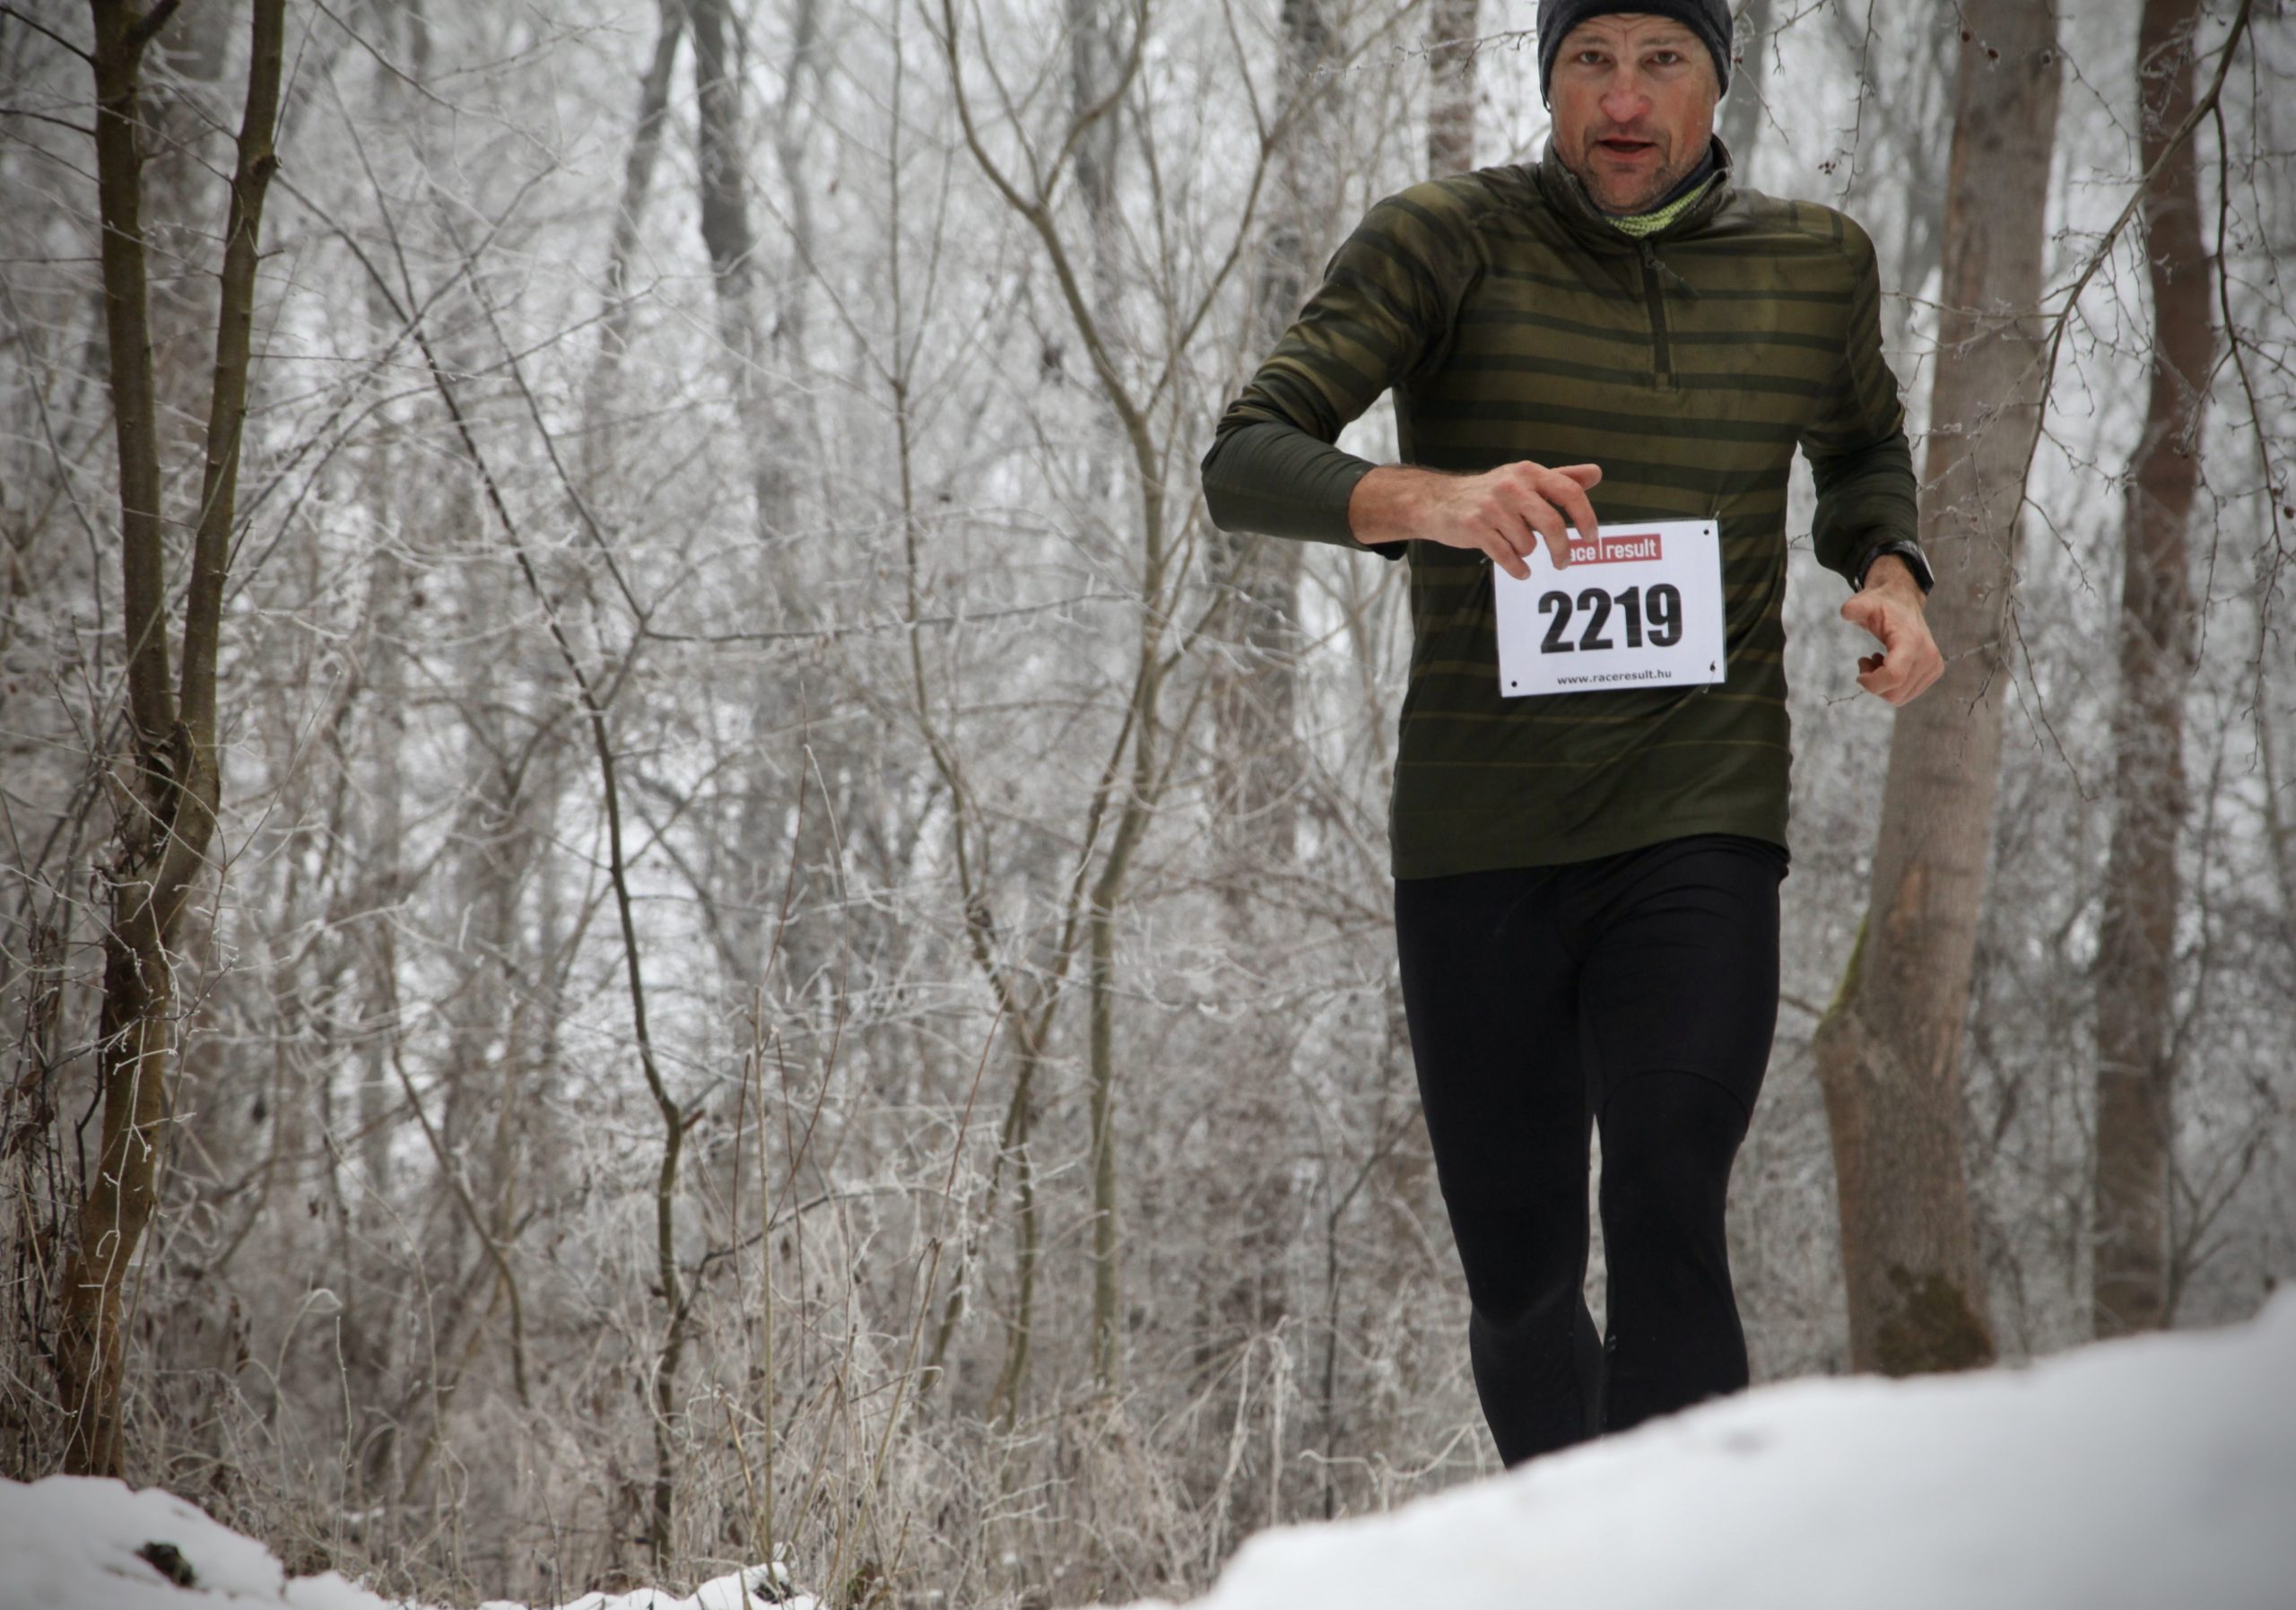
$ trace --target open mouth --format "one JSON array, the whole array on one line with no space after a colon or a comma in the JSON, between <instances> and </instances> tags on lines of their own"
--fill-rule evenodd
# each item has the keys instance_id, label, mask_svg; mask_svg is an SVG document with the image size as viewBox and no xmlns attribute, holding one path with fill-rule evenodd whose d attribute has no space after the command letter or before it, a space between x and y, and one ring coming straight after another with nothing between
<instances>
[{"instance_id":1,"label":"open mouth","mask_svg":"<svg viewBox=\"0 0 2296 1610\"><path fill-rule=\"evenodd\" d=\"M1631 161L1655 151L1655 142L1620 137L1612 137L1600 140L1596 143L1599 149L1616 159Z\"/></svg>"}]
</instances>

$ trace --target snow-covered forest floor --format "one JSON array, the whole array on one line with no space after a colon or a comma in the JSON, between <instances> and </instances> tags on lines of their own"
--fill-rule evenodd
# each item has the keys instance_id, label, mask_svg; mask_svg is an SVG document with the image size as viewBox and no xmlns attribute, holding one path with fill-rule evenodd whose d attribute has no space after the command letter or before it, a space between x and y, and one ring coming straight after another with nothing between
<instances>
[{"instance_id":1,"label":"snow-covered forest floor","mask_svg":"<svg viewBox=\"0 0 2296 1610\"><path fill-rule=\"evenodd\" d=\"M2296 1297L2285 1292L2248 1325L2090 1346L2026 1369L1896 1382L1861 1377L1771 1386L1375 1517L1271 1530L1246 1545L1203 1610L1509 1610L1552 1604L1577 1610L1782 1610L1788 1606L1905 1607L2284 1610L2296 1593ZM290 1580L269 1552L162 1492L129 1493L115 1482L55 1477L30 1485L0 1482L0 1610L151 1610L202 1603L315 1610L383 1610L388 1603L334 1574ZM689 1597L666 1589L581 1597L565 1610L732 1610L772 1604L813 1610L818 1602L759 1568L712 1580ZM928 1588L903 1604L945 1606Z\"/></svg>"}]
</instances>

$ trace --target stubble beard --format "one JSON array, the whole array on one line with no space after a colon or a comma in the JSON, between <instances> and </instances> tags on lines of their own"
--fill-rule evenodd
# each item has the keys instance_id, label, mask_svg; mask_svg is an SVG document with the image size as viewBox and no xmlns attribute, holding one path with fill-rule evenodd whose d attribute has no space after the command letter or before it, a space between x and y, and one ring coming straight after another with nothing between
<instances>
[{"instance_id":1,"label":"stubble beard","mask_svg":"<svg viewBox=\"0 0 2296 1610\"><path fill-rule=\"evenodd\" d=\"M1612 216L1631 216L1653 210L1696 166L1697 155L1687 155L1678 161L1662 165L1641 192L1621 198L1606 193L1601 186L1594 161L1594 142L1590 140L1573 170L1589 197L1600 210Z\"/></svg>"}]
</instances>

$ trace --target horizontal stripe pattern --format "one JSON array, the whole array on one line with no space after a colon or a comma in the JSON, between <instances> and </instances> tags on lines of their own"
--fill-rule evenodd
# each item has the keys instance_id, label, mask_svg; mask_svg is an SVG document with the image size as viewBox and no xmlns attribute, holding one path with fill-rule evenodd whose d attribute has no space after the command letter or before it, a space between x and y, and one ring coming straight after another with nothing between
<instances>
[{"instance_id":1,"label":"horizontal stripe pattern","mask_svg":"<svg viewBox=\"0 0 2296 1610\"><path fill-rule=\"evenodd\" d=\"M1322 284L1222 421L1204 466L1207 501L1222 527L1353 546L1345 504L1367 465L1332 446L1342 428L1392 387L1404 462L1467 474L1518 460L1599 463L1605 474L1591 499L1604 521L1716 518L1722 535L1729 679L1715 688L1603 691L1516 701L1499 697L1492 569L1481 554L1422 544L1393 545L1408 553L1415 646L1402 719L1391 839L1396 875L1409 877L1587 859L1690 832L1727 831L1785 842L1789 751L1783 657L1787 479L1796 448L1810 457L1820 498L1812 539L1821 563L1848 579L1879 544L1914 535L1914 485L1896 382L1880 352L1878 268L1867 236L1839 212L1714 184L1666 228L1638 242L1609 226L1551 152L1538 167L1500 167L1419 185L1378 204L1334 257Z\"/></svg>"}]
</instances>

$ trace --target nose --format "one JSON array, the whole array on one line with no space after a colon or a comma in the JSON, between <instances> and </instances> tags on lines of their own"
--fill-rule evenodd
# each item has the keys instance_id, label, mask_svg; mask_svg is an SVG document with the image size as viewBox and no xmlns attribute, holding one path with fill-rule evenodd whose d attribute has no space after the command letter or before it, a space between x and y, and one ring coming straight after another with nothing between
<instances>
[{"instance_id":1,"label":"nose","mask_svg":"<svg viewBox=\"0 0 2296 1610\"><path fill-rule=\"evenodd\" d=\"M1650 111L1652 100L1642 77L1634 66L1626 64L1617 70L1605 86L1600 102L1600 109L1605 119L1614 126L1630 126Z\"/></svg>"}]
</instances>

